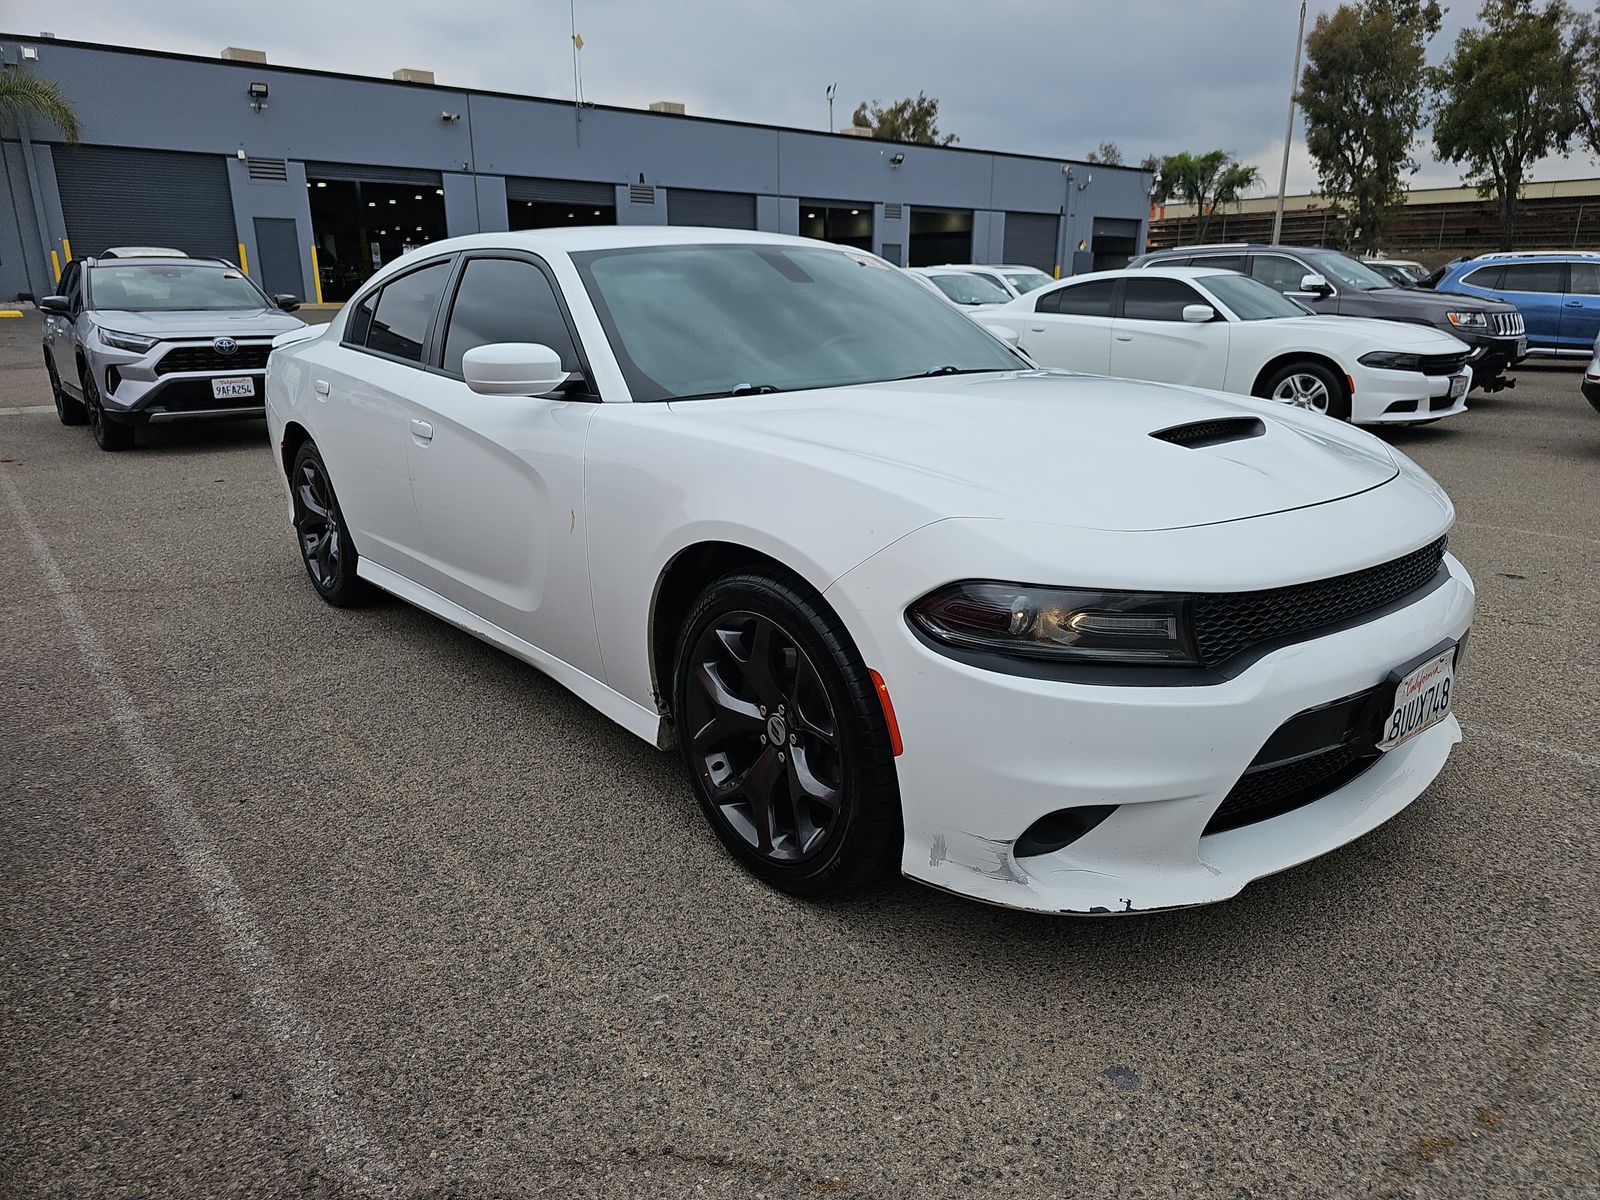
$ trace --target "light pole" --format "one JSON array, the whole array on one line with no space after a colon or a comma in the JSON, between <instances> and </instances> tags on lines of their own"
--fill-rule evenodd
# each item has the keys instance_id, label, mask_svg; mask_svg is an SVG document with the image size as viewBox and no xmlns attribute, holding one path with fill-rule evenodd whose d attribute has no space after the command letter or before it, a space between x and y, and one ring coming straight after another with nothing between
<instances>
[{"instance_id":1,"label":"light pole","mask_svg":"<svg viewBox=\"0 0 1600 1200\"><path fill-rule=\"evenodd\" d=\"M834 101L837 85L837 83L832 83L827 87L826 92L828 107L828 126L830 134L834 132Z\"/></svg>"},{"instance_id":2,"label":"light pole","mask_svg":"<svg viewBox=\"0 0 1600 1200\"><path fill-rule=\"evenodd\" d=\"M1308 4L1302 0L1299 15L1299 22L1290 91L1288 114L1280 175L1280 181L1276 204L1271 243L1280 244L1284 209L1287 176L1295 110L1295 99L1298 86L1300 57L1304 39L1304 26Z\"/></svg>"}]
</instances>

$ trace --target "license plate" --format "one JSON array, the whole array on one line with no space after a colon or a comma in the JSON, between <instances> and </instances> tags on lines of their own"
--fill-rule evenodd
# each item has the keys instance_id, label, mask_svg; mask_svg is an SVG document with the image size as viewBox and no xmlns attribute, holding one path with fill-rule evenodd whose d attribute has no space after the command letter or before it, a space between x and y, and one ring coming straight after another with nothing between
<instances>
[{"instance_id":1,"label":"license plate","mask_svg":"<svg viewBox=\"0 0 1600 1200\"><path fill-rule=\"evenodd\" d=\"M220 378L212 380L212 391L214 399L252 398L255 394L253 377L235 377L233 378Z\"/></svg>"},{"instance_id":2,"label":"license plate","mask_svg":"<svg viewBox=\"0 0 1600 1200\"><path fill-rule=\"evenodd\" d=\"M1452 401L1460 399L1466 395L1469 384L1469 378L1465 375L1458 375L1451 379L1449 390L1449 397Z\"/></svg>"},{"instance_id":3,"label":"license plate","mask_svg":"<svg viewBox=\"0 0 1600 1200\"><path fill-rule=\"evenodd\" d=\"M1516 352L1519 357L1527 355L1528 347L1528 342L1526 337L1518 340Z\"/></svg>"},{"instance_id":4,"label":"license plate","mask_svg":"<svg viewBox=\"0 0 1600 1200\"><path fill-rule=\"evenodd\" d=\"M1394 694L1392 709L1384 721L1377 748L1382 751L1391 750L1442 721L1450 714L1452 684L1457 648L1453 646L1411 670L1399 680Z\"/></svg>"}]
</instances>

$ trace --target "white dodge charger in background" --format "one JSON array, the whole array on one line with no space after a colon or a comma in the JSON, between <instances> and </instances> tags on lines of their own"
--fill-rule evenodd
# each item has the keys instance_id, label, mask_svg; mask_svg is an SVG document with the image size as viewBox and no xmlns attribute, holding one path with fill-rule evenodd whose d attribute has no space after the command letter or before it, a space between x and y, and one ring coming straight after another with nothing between
<instances>
[{"instance_id":1,"label":"white dodge charger in background","mask_svg":"<svg viewBox=\"0 0 1600 1200\"><path fill-rule=\"evenodd\" d=\"M1315 314L1292 299L1247 276L1216 268L1159 267L1088 274L1031 292L1002 307L972 311L973 320L1017 334L1020 347L1042 366L1255 395L1361 424L1397 424L1433 421L1463 412L1471 382L1470 347L1450 335L1423 325Z\"/></svg>"},{"instance_id":2,"label":"white dodge charger in background","mask_svg":"<svg viewBox=\"0 0 1600 1200\"><path fill-rule=\"evenodd\" d=\"M280 340L267 369L268 422L309 581L329 603L350 606L376 585L534 664L626 729L683 755L700 809L727 850L763 881L800 896L840 894L890 868L969 897L1045 912L1127 912L1206 903L1347 842L1397 814L1430 784L1460 736L1452 689L1474 608L1471 580L1445 547L1454 509L1429 476L1370 435L1277 403L1040 370L878 257L814 241L719 229L601 228L478 235L435 243L385 266L325 328ZM529 809L610 799L528 794Z\"/></svg>"}]
</instances>

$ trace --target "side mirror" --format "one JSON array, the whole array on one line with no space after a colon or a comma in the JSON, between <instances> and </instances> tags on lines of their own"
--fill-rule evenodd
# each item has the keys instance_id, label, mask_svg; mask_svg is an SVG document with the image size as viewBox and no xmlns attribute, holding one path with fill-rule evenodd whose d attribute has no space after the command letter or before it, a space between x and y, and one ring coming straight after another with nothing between
<instances>
[{"instance_id":1,"label":"side mirror","mask_svg":"<svg viewBox=\"0 0 1600 1200\"><path fill-rule=\"evenodd\" d=\"M995 337L1013 349L1018 348L1020 344L1020 333L1015 329L1003 326L985 324L983 327Z\"/></svg>"},{"instance_id":2,"label":"side mirror","mask_svg":"<svg viewBox=\"0 0 1600 1200\"><path fill-rule=\"evenodd\" d=\"M64 316L69 315L69 302L66 296L59 295L49 295L38 300L37 307L41 312Z\"/></svg>"},{"instance_id":3,"label":"side mirror","mask_svg":"<svg viewBox=\"0 0 1600 1200\"><path fill-rule=\"evenodd\" d=\"M1217 312L1210 304L1186 304L1182 310L1182 319L1189 323L1206 323L1215 319Z\"/></svg>"},{"instance_id":4,"label":"side mirror","mask_svg":"<svg viewBox=\"0 0 1600 1200\"><path fill-rule=\"evenodd\" d=\"M295 312L301 305L301 301L299 296L292 294L285 293L272 296L272 300L275 306L284 312Z\"/></svg>"},{"instance_id":5,"label":"side mirror","mask_svg":"<svg viewBox=\"0 0 1600 1200\"><path fill-rule=\"evenodd\" d=\"M558 353L546 345L531 343L497 343L475 347L465 352L462 365L463 379L473 392L484 395L539 396L550 394L568 379L568 373L563 369Z\"/></svg>"},{"instance_id":6,"label":"side mirror","mask_svg":"<svg viewBox=\"0 0 1600 1200\"><path fill-rule=\"evenodd\" d=\"M1320 274L1310 273L1302 277L1299 290L1303 293L1320 296L1326 296L1332 293L1333 289L1325 277Z\"/></svg>"}]
</instances>

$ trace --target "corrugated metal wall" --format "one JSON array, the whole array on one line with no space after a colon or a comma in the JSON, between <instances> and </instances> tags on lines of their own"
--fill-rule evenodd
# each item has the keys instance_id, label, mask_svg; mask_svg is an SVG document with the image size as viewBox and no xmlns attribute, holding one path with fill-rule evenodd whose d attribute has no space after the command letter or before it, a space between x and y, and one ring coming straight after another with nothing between
<instances>
[{"instance_id":1,"label":"corrugated metal wall","mask_svg":"<svg viewBox=\"0 0 1600 1200\"><path fill-rule=\"evenodd\" d=\"M54 160L66 230L76 257L92 256L116 245L168 245L194 255L238 259L238 239L225 159L219 156L125 148L81 146L56 148Z\"/></svg>"},{"instance_id":2,"label":"corrugated metal wall","mask_svg":"<svg viewBox=\"0 0 1600 1200\"><path fill-rule=\"evenodd\" d=\"M616 201L616 186L611 184L567 180L508 177L505 182L507 200L573 204L612 207Z\"/></svg>"},{"instance_id":3,"label":"corrugated metal wall","mask_svg":"<svg viewBox=\"0 0 1600 1200\"><path fill-rule=\"evenodd\" d=\"M1057 239L1059 228L1059 219L1056 215L1009 212L1005 214L1003 259L1008 264L1033 266L1050 273L1056 265Z\"/></svg>"},{"instance_id":4,"label":"corrugated metal wall","mask_svg":"<svg viewBox=\"0 0 1600 1200\"><path fill-rule=\"evenodd\" d=\"M752 194L675 188L667 188L667 216L669 225L704 226L753 230L757 227L755 198Z\"/></svg>"}]
</instances>

